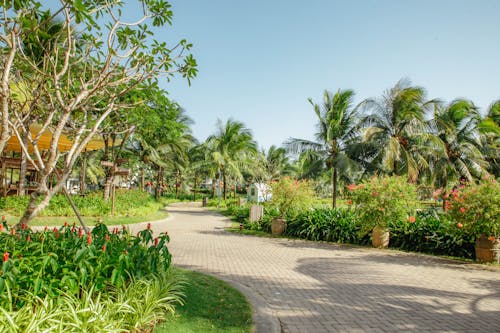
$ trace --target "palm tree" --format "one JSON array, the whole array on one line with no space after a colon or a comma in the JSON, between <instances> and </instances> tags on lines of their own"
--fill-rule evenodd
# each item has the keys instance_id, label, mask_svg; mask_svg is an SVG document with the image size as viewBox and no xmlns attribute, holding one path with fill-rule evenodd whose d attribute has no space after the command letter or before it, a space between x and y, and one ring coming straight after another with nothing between
<instances>
[{"instance_id":1,"label":"palm tree","mask_svg":"<svg viewBox=\"0 0 500 333\"><path fill-rule=\"evenodd\" d=\"M226 200L227 176L231 175L236 178L242 178L241 172L243 168L243 164L246 158L251 154L256 153L256 144L249 129L247 129L243 123L229 119L225 124L219 119L217 122L217 130L216 134L212 135L207 138L208 156L210 160L221 172L223 184L223 198Z\"/></svg>"},{"instance_id":2,"label":"palm tree","mask_svg":"<svg viewBox=\"0 0 500 333\"><path fill-rule=\"evenodd\" d=\"M490 166L490 171L496 178L500 176L500 100L493 103L489 108L487 115L481 121L478 126L483 144L483 153Z\"/></svg>"},{"instance_id":3,"label":"palm tree","mask_svg":"<svg viewBox=\"0 0 500 333\"><path fill-rule=\"evenodd\" d=\"M391 174L401 175L406 174L409 180L416 181L421 171L428 168L428 163L422 155L420 150L425 137L426 130L425 117L426 110L436 101L425 101L425 90L420 87L411 86L409 81L401 80L379 100L369 99L363 102L365 109L372 111L363 120L364 129L363 142L370 144L378 150L372 162L376 164L381 171Z\"/></svg>"},{"instance_id":4,"label":"palm tree","mask_svg":"<svg viewBox=\"0 0 500 333\"><path fill-rule=\"evenodd\" d=\"M434 177L439 186L445 187L449 179L454 179L465 178L471 181L474 177L479 178L483 175L488 174L487 170L487 164L481 151L481 145L477 129L478 122L480 118L479 112L472 102L463 99L459 99L452 102L445 107L438 104L436 106L433 117L430 122L430 128L432 133L437 140L432 140L430 152L427 160L431 161Z\"/></svg>"},{"instance_id":5,"label":"palm tree","mask_svg":"<svg viewBox=\"0 0 500 333\"><path fill-rule=\"evenodd\" d=\"M357 127L358 117L357 108L352 107L354 92L351 90L340 90L333 94L328 91L324 91L323 102L322 106L315 104L310 98L309 101L313 107L315 113L318 118L316 137L316 142L302 139L292 138L286 142L286 146L291 152L300 153L307 151L312 155L318 156L310 160L320 160L327 168L332 170L332 183L333 187L332 200L332 207L336 208L338 173L346 175L355 170L359 170L359 165L353 157L346 154L347 147L352 144L357 136Z\"/></svg>"}]
</instances>

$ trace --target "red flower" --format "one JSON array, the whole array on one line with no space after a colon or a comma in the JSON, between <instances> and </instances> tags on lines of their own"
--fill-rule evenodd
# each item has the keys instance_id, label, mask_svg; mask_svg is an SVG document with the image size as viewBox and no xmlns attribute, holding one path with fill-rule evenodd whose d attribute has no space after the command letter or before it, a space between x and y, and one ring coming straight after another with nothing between
<instances>
[{"instance_id":1,"label":"red flower","mask_svg":"<svg viewBox=\"0 0 500 333\"><path fill-rule=\"evenodd\" d=\"M147 230L151 230L151 223L148 223L147 228Z\"/></svg>"},{"instance_id":2,"label":"red flower","mask_svg":"<svg viewBox=\"0 0 500 333\"><path fill-rule=\"evenodd\" d=\"M2 221L5 221L6 219L4 215L2 215L1 218Z\"/></svg>"},{"instance_id":3,"label":"red flower","mask_svg":"<svg viewBox=\"0 0 500 333\"><path fill-rule=\"evenodd\" d=\"M108 241L110 240L110 236L107 234L105 234L105 238L107 242Z\"/></svg>"},{"instance_id":4,"label":"red flower","mask_svg":"<svg viewBox=\"0 0 500 333\"><path fill-rule=\"evenodd\" d=\"M459 210L461 213L465 213L466 209L464 207L460 207Z\"/></svg>"},{"instance_id":5,"label":"red flower","mask_svg":"<svg viewBox=\"0 0 500 333\"><path fill-rule=\"evenodd\" d=\"M351 184L346 187L351 191L355 190L357 188L356 184Z\"/></svg>"},{"instance_id":6,"label":"red flower","mask_svg":"<svg viewBox=\"0 0 500 333\"><path fill-rule=\"evenodd\" d=\"M78 233L78 237L81 238L82 238L83 234L83 232L82 228L79 228Z\"/></svg>"},{"instance_id":7,"label":"red flower","mask_svg":"<svg viewBox=\"0 0 500 333\"><path fill-rule=\"evenodd\" d=\"M159 242L158 238L155 238L154 241L154 245L157 246L158 244L158 240Z\"/></svg>"},{"instance_id":8,"label":"red flower","mask_svg":"<svg viewBox=\"0 0 500 333\"><path fill-rule=\"evenodd\" d=\"M4 224L0 223L0 232L4 231L3 230L3 225Z\"/></svg>"},{"instance_id":9,"label":"red flower","mask_svg":"<svg viewBox=\"0 0 500 333\"><path fill-rule=\"evenodd\" d=\"M44 232L48 231L48 226L45 226L44 231Z\"/></svg>"},{"instance_id":10,"label":"red flower","mask_svg":"<svg viewBox=\"0 0 500 333\"><path fill-rule=\"evenodd\" d=\"M3 256L3 262L7 262L9 259L9 253L7 252L5 252Z\"/></svg>"},{"instance_id":11,"label":"red flower","mask_svg":"<svg viewBox=\"0 0 500 333\"><path fill-rule=\"evenodd\" d=\"M88 234L87 237L87 243L88 245L92 244L92 238L91 234Z\"/></svg>"},{"instance_id":12,"label":"red flower","mask_svg":"<svg viewBox=\"0 0 500 333\"><path fill-rule=\"evenodd\" d=\"M416 219L415 216L409 216L408 218L408 222L413 223L417 220Z\"/></svg>"},{"instance_id":13,"label":"red flower","mask_svg":"<svg viewBox=\"0 0 500 333\"><path fill-rule=\"evenodd\" d=\"M53 232L57 234L58 232L58 231L57 227L54 227L53 230Z\"/></svg>"},{"instance_id":14,"label":"red flower","mask_svg":"<svg viewBox=\"0 0 500 333\"><path fill-rule=\"evenodd\" d=\"M457 228L462 229L463 228L463 224L462 223L458 223L456 224Z\"/></svg>"},{"instance_id":15,"label":"red flower","mask_svg":"<svg viewBox=\"0 0 500 333\"><path fill-rule=\"evenodd\" d=\"M22 231L23 230L27 229L27 227L25 223L22 223L21 226Z\"/></svg>"},{"instance_id":16,"label":"red flower","mask_svg":"<svg viewBox=\"0 0 500 333\"><path fill-rule=\"evenodd\" d=\"M30 235L28 235L26 240L27 242L31 242L31 238Z\"/></svg>"},{"instance_id":17,"label":"red flower","mask_svg":"<svg viewBox=\"0 0 500 333\"><path fill-rule=\"evenodd\" d=\"M102 252L105 252L106 250L106 245L105 243L102 247Z\"/></svg>"},{"instance_id":18,"label":"red flower","mask_svg":"<svg viewBox=\"0 0 500 333\"><path fill-rule=\"evenodd\" d=\"M14 228L12 228L11 231L11 235L15 235L15 233L16 233Z\"/></svg>"},{"instance_id":19,"label":"red flower","mask_svg":"<svg viewBox=\"0 0 500 333\"><path fill-rule=\"evenodd\" d=\"M64 227L68 227L69 225L69 223L68 222L64 222Z\"/></svg>"},{"instance_id":20,"label":"red flower","mask_svg":"<svg viewBox=\"0 0 500 333\"><path fill-rule=\"evenodd\" d=\"M348 205L352 205L353 204L352 200L347 200L346 203Z\"/></svg>"}]
</instances>

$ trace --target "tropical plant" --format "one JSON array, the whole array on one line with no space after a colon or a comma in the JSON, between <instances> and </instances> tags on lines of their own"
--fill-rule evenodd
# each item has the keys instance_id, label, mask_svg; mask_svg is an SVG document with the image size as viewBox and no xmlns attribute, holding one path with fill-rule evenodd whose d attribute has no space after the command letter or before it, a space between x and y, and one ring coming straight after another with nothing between
<instances>
[{"instance_id":1,"label":"tropical plant","mask_svg":"<svg viewBox=\"0 0 500 333\"><path fill-rule=\"evenodd\" d=\"M401 176L373 177L369 180L358 185L352 184L348 186L348 204L352 205L361 228L361 232L365 234L369 232L376 226L386 228L392 223L409 219L413 220L417 203L417 193L415 185L407 182L406 178Z\"/></svg>"},{"instance_id":2,"label":"tropical plant","mask_svg":"<svg viewBox=\"0 0 500 333\"><path fill-rule=\"evenodd\" d=\"M337 199L337 184L339 171L344 177L352 178L353 173L360 170L358 163L354 158L346 153L349 145L354 143L357 137L357 124L358 118L357 109L352 107L354 92L351 90L340 90L334 94L328 91L324 92L323 102L322 106L313 103L312 99L309 100L318 119L317 130L315 134L316 142L302 139L292 138L286 142L286 147L291 151L296 153L308 151L310 155L318 156L318 158L312 158L313 161L321 161L322 165L327 168L332 170L332 207L335 208Z\"/></svg>"},{"instance_id":3,"label":"tropical plant","mask_svg":"<svg viewBox=\"0 0 500 333\"><path fill-rule=\"evenodd\" d=\"M493 179L486 179L477 184L468 184L454 189L448 197L446 208L446 212L457 225L476 237L483 235L487 236L500 237L500 184Z\"/></svg>"},{"instance_id":4,"label":"tropical plant","mask_svg":"<svg viewBox=\"0 0 500 333\"><path fill-rule=\"evenodd\" d=\"M487 114L478 125L481 136L483 151L486 160L489 164L489 170L494 176L496 178L500 177L500 100L493 102L489 108Z\"/></svg>"},{"instance_id":5,"label":"tropical plant","mask_svg":"<svg viewBox=\"0 0 500 333\"><path fill-rule=\"evenodd\" d=\"M306 208L310 205L313 195L312 190L309 184L306 180L296 180L288 176L281 178L279 181L271 182L271 190L272 198L271 196L270 206L276 209L280 217L289 219L288 218L292 217L302 210Z\"/></svg>"},{"instance_id":6,"label":"tropical plant","mask_svg":"<svg viewBox=\"0 0 500 333\"><path fill-rule=\"evenodd\" d=\"M251 131L245 127L243 123L229 119L224 125L220 118L217 122L217 132L207 138L207 160L221 172L223 187L223 198L226 199L227 179L229 175L241 180L242 176L242 170L246 161L251 155L256 153L256 144L252 137Z\"/></svg>"},{"instance_id":7,"label":"tropical plant","mask_svg":"<svg viewBox=\"0 0 500 333\"><path fill-rule=\"evenodd\" d=\"M363 142L370 144L375 150L375 154L371 163L377 166L380 171L393 175L406 175L409 180L416 181L421 171L429 168L426 158L422 155L421 148L426 138L425 112L435 101L426 101L424 88L411 86L409 81L401 80L380 99L368 99L363 102L365 109L371 112L361 120L364 127Z\"/></svg>"},{"instance_id":8,"label":"tropical plant","mask_svg":"<svg viewBox=\"0 0 500 333\"><path fill-rule=\"evenodd\" d=\"M436 186L445 188L450 180L466 179L470 181L487 175L487 163L481 151L481 144L477 130L477 126L479 119L479 114L477 109L472 102L465 100L455 100L445 107L437 103L435 105L434 117L429 122L431 132L433 135L429 137L427 148L431 148L427 151L427 160L431 162L432 177Z\"/></svg>"}]
</instances>

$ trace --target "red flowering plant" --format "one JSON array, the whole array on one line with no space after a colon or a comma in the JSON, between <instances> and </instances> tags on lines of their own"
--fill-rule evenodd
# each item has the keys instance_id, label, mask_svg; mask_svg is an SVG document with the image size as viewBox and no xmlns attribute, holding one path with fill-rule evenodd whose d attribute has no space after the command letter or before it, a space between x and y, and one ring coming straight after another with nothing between
<instances>
[{"instance_id":1,"label":"red flowering plant","mask_svg":"<svg viewBox=\"0 0 500 333\"><path fill-rule=\"evenodd\" d=\"M273 208L277 210L278 216L284 218L289 218L294 216L299 212L310 205L313 197L313 192L309 183L304 180L296 180L290 177L284 177L278 181L271 183L272 196L270 204Z\"/></svg>"},{"instance_id":2,"label":"red flowering plant","mask_svg":"<svg viewBox=\"0 0 500 333\"><path fill-rule=\"evenodd\" d=\"M390 224L401 221L406 221L410 223L415 222L414 212L417 207L417 190L415 185L408 183L404 177L374 177L358 185L352 184L347 187L347 200L352 203L351 207L354 209L362 234L368 234L376 225L386 229Z\"/></svg>"},{"instance_id":3,"label":"red flowering plant","mask_svg":"<svg viewBox=\"0 0 500 333\"><path fill-rule=\"evenodd\" d=\"M456 224L457 228L462 229L475 237L482 235L490 236L494 238L500 237L500 183L493 179L486 179L477 184L471 184L457 188L451 191L447 199L448 201L446 213Z\"/></svg>"}]
</instances>

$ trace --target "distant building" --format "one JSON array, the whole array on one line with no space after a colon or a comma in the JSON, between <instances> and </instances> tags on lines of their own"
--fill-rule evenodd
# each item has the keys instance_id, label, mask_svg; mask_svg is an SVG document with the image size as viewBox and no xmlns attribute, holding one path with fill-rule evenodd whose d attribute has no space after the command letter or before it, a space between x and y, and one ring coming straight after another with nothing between
<instances>
[{"instance_id":1,"label":"distant building","mask_svg":"<svg viewBox=\"0 0 500 333\"><path fill-rule=\"evenodd\" d=\"M261 183L254 183L249 186L247 192L247 197L249 202L262 202L269 201L272 197L271 189L267 184Z\"/></svg>"}]
</instances>

